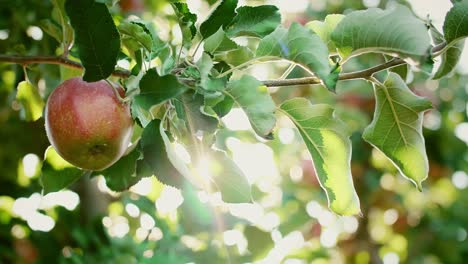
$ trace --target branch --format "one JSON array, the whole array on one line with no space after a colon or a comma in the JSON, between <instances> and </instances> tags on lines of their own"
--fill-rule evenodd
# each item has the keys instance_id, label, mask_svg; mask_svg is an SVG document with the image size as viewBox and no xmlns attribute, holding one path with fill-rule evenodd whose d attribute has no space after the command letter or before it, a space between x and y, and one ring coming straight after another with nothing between
<instances>
[{"instance_id":1,"label":"branch","mask_svg":"<svg viewBox=\"0 0 468 264\"><path fill-rule=\"evenodd\" d=\"M401 59L396 58L382 64L360 71L353 72L340 74L338 80L364 79L371 77L375 73L387 69L401 65L407 63ZM268 80L262 81L265 86L270 87L298 85L303 85L318 84L322 83L320 79L316 77L305 77L303 78L299 78L280 80Z\"/></svg>"},{"instance_id":2,"label":"branch","mask_svg":"<svg viewBox=\"0 0 468 264\"><path fill-rule=\"evenodd\" d=\"M0 63L6 63L19 64L23 66L34 64L48 64L63 65L72 68L79 69L83 70L84 68L80 63L69 59L64 57L56 56L18 56L0 55ZM125 70L115 70L112 74L113 76L125 78L130 76L130 72Z\"/></svg>"}]
</instances>

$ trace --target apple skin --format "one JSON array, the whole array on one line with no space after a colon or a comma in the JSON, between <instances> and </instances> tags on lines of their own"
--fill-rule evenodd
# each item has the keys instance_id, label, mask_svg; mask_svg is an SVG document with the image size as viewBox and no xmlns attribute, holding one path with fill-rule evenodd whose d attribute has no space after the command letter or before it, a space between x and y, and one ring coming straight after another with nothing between
<instances>
[{"instance_id":1,"label":"apple skin","mask_svg":"<svg viewBox=\"0 0 468 264\"><path fill-rule=\"evenodd\" d=\"M56 88L50 95L47 102L45 113L45 126L48 139L60 156L70 163L82 169L97 171L105 169L115 163L125 152L129 144L133 130L133 123L129 105L119 100L114 89L104 80L90 83L83 81L81 77L76 77L65 81ZM118 89L120 96L124 96L124 90L120 86Z\"/></svg>"}]
</instances>

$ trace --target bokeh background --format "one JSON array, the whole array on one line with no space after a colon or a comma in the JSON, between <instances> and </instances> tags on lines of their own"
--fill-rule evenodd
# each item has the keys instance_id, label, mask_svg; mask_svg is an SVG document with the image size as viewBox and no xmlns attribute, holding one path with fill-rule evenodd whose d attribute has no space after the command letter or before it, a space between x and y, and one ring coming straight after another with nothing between
<instances>
[{"instance_id":1,"label":"bokeh background","mask_svg":"<svg viewBox=\"0 0 468 264\"><path fill-rule=\"evenodd\" d=\"M277 102L296 96L305 96L314 103L329 103L335 106L338 114L352 130L353 153L352 168L355 186L361 201L363 216L339 217L328 210L326 198L316 179L311 159L298 133L286 118L279 115L274 140L267 142L255 136L243 111L235 109L223 119L226 127L218 132L216 146L227 151L246 175L252 185L255 204L224 204L219 197L187 187L183 192L160 184L155 178L144 178L127 192L114 193L107 188L103 178L82 178L68 189L43 196L39 180L41 161L48 144L42 118L35 122L25 122L20 102L16 98L16 85L25 78L22 66L0 64L0 263L291 263L466 263L468 256L468 150L467 94L468 90L468 54L465 50L457 71L449 78L431 81L425 73L414 72L406 76L412 90L430 99L435 107L424 116L424 133L430 165L430 174L421 193L401 176L388 160L361 139L362 131L372 118L374 103L372 87L364 81L339 82L336 96L320 86L296 86L272 89L272 95ZM0 0L0 54L45 55L59 54L59 43L40 29L41 20L50 17L51 2L40 0ZM371 7L383 7L397 3L408 5L423 19L429 17L437 28L441 29L445 14L451 6L450 0L413 0L409 1L371 0L281 0L259 1L238 1L243 5L273 4L279 6L285 26L294 21L304 24L311 20L322 20L327 14L348 12ZM161 0L123 0L110 9L117 21L133 15L155 22L160 37L177 46L181 41L180 30L169 5ZM44 98L70 73L69 69L52 65L36 65L27 69L29 79L36 85ZM259 79L279 78L288 65L269 63L252 67L247 71ZM345 67L345 71L362 69L385 61L380 55L371 54L352 59ZM189 7L203 20L217 1L188 0ZM302 77L305 73L296 68L289 77ZM121 60L119 67L129 67L129 61Z\"/></svg>"}]
</instances>

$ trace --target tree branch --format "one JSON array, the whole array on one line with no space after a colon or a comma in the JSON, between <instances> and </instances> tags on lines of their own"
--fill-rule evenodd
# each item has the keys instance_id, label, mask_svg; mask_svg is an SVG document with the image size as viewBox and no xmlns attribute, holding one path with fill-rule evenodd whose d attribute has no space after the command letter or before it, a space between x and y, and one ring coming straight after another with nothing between
<instances>
[{"instance_id":1,"label":"tree branch","mask_svg":"<svg viewBox=\"0 0 468 264\"><path fill-rule=\"evenodd\" d=\"M364 79L366 79L371 76L375 73L383 70L398 66L406 63L403 59L395 58L385 63L360 71L353 72L340 74L338 80ZM318 84L322 83L320 79L316 77L305 77L303 78L299 78L280 80L268 80L262 81L265 86L270 87L298 85L303 85Z\"/></svg>"},{"instance_id":2,"label":"tree branch","mask_svg":"<svg viewBox=\"0 0 468 264\"><path fill-rule=\"evenodd\" d=\"M8 63L19 64L23 66L34 64L48 64L63 65L72 68L79 69L83 70L84 68L80 63L69 59L64 57L56 56L20 56L0 55L0 63ZM125 78L130 76L130 72L125 70L115 70L112 74L113 76Z\"/></svg>"}]
</instances>

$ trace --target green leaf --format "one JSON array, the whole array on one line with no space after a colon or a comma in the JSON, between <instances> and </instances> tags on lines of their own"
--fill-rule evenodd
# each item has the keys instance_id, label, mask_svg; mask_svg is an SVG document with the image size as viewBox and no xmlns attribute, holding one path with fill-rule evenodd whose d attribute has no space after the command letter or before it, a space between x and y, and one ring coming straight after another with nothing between
<instances>
[{"instance_id":1,"label":"green leaf","mask_svg":"<svg viewBox=\"0 0 468 264\"><path fill-rule=\"evenodd\" d=\"M178 188L183 187L183 177L176 168L168 157L170 149L168 149L170 143L161 124L161 120L157 119L153 120L144 128L140 142L141 142L141 147L144 157L143 162L150 167L153 173L161 183Z\"/></svg>"},{"instance_id":2,"label":"green leaf","mask_svg":"<svg viewBox=\"0 0 468 264\"><path fill-rule=\"evenodd\" d=\"M154 68L147 71L140 81L140 93L134 97L135 104L136 104L144 109L149 110L152 106L163 102L167 100L175 97L183 93L188 89L186 86L179 82L176 76L172 75L159 76L158 72Z\"/></svg>"},{"instance_id":3,"label":"green leaf","mask_svg":"<svg viewBox=\"0 0 468 264\"><path fill-rule=\"evenodd\" d=\"M281 15L277 7L272 5L263 5L254 7L248 6L244 6L240 7L236 10L237 14L232 23L226 31L228 36L232 37L243 36L253 36L261 38L269 34L275 30L281 22Z\"/></svg>"},{"instance_id":4,"label":"green leaf","mask_svg":"<svg viewBox=\"0 0 468 264\"><path fill-rule=\"evenodd\" d=\"M330 53L336 53L336 47L331 39L331 34L335 29L338 24L345 16L340 14L331 14L326 16L324 22L315 20L310 22L305 25L308 28L312 29L322 40L328 47Z\"/></svg>"},{"instance_id":5,"label":"green leaf","mask_svg":"<svg viewBox=\"0 0 468 264\"><path fill-rule=\"evenodd\" d=\"M136 167L137 161L141 158L141 154L139 149L136 146L135 149L128 154L122 157L114 164L110 167L96 174L103 175L106 181L106 185L113 191L121 192L127 189L138 182L142 178L137 175L136 171Z\"/></svg>"},{"instance_id":6,"label":"green leaf","mask_svg":"<svg viewBox=\"0 0 468 264\"><path fill-rule=\"evenodd\" d=\"M417 96L411 92L399 75L390 72L387 79L383 84L374 84L376 103L374 117L372 122L364 131L363 138L372 145L384 153L394 164L403 176L415 183L419 190L422 190L421 182L428 177L428 161L425 148L424 138L422 134L422 128L423 112L431 108L431 103L427 99Z\"/></svg>"},{"instance_id":7,"label":"green leaf","mask_svg":"<svg viewBox=\"0 0 468 264\"><path fill-rule=\"evenodd\" d=\"M195 37L197 30L195 24L197 20L197 16L195 14L191 13L186 3L176 2L175 3L171 3L178 18L180 22L183 33L185 33L185 28L188 29L190 36L187 40L187 42ZM185 39L186 34L183 34Z\"/></svg>"},{"instance_id":8,"label":"green leaf","mask_svg":"<svg viewBox=\"0 0 468 264\"><path fill-rule=\"evenodd\" d=\"M39 22L39 24L40 28L45 32L58 41L56 42L62 43L63 36L62 35L62 30L60 26L55 23L50 19L44 19Z\"/></svg>"},{"instance_id":9,"label":"green leaf","mask_svg":"<svg viewBox=\"0 0 468 264\"><path fill-rule=\"evenodd\" d=\"M449 11L446 16L443 27L444 35L447 42L450 45L462 38L468 37L468 0L463 1L455 2L453 7Z\"/></svg>"},{"instance_id":10,"label":"green leaf","mask_svg":"<svg viewBox=\"0 0 468 264\"><path fill-rule=\"evenodd\" d=\"M119 24L118 29L119 31L122 35L122 40L123 42L126 38L130 38L136 41L143 47L148 51L151 51L153 42L151 34L144 28L144 26L138 23L130 22L126 22L124 21Z\"/></svg>"},{"instance_id":11,"label":"green leaf","mask_svg":"<svg viewBox=\"0 0 468 264\"><path fill-rule=\"evenodd\" d=\"M412 58L418 62L426 55L431 46L429 37L425 23L415 17L407 7L397 4L395 8L384 10L374 8L352 12L346 15L337 26L331 35L331 39L335 44L341 56L345 59L351 56L369 52L379 52L393 54L398 54L404 58Z\"/></svg>"},{"instance_id":12,"label":"green leaf","mask_svg":"<svg viewBox=\"0 0 468 264\"><path fill-rule=\"evenodd\" d=\"M261 40L257 49L256 54L257 57L268 56L275 56L285 58L301 65L315 74L319 78L320 78L329 89L334 90L336 83L337 75L330 75L331 69L328 57L328 48L316 33L309 29L304 27L297 23L293 23L287 32L283 27L279 27L272 33Z\"/></svg>"},{"instance_id":13,"label":"green leaf","mask_svg":"<svg viewBox=\"0 0 468 264\"><path fill-rule=\"evenodd\" d=\"M23 81L18 84L17 91L16 99L21 103L24 116L26 121L35 121L42 117L42 115L45 104L42 98L39 93L38 89L30 83L26 81Z\"/></svg>"},{"instance_id":14,"label":"green leaf","mask_svg":"<svg viewBox=\"0 0 468 264\"><path fill-rule=\"evenodd\" d=\"M238 46L238 48L237 49L221 53L215 54L215 58L214 59L219 61L223 61L230 65L235 66L241 65L247 61L251 60L254 56L253 52L247 47L243 46Z\"/></svg>"},{"instance_id":15,"label":"green leaf","mask_svg":"<svg viewBox=\"0 0 468 264\"><path fill-rule=\"evenodd\" d=\"M234 102L238 104L244 111L248 117L254 131L260 136L271 140L271 132L274 127L276 122L275 114L275 104L268 92L268 89L259 81L252 76L244 75L241 79L229 82L227 89L223 92L228 96L232 98Z\"/></svg>"},{"instance_id":16,"label":"green leaf","mask_svg":"<svg viewBox=\"0 0 468 264\"><path fill-rule=\"evenodd\" d=\"M70 20L72 26L75 32L75 43L78 48L79 57L85 69L83 80L88 82L92 82L107 78L114 71L120 49L120 36L109 12L105 4L95 2L94 0L70 0L65 2L65 8Z\"/></svg>"},{"instance_id":17,"label":"green leaf","mask_svg":"<svg viewBox=\"0 0 468 264\"><path fill-rule=\"evenodd\" d=\"M439 79L453 73L461 57L463 51L465 40L459 40L454 43L450 46L449 46L447 50L440 55L441 62L439 67L437 71L434 75L433 79ZM438 45L446 41L444 37L431 23L430 28L431 36L435 44Z\"/></svg>"},{"instance_id":18,"label":"green leaf","mask_svg":"<svg viewBox=\"0 0 468 264\"><path fill-rule=\"evenodd\" d=\"M222 52L231 51L237 49L239 46L233 41L229 38L228 38L226 34L222 28L220 28L217 32L206 39L204 43L204 50L209 53L212 54L215 52Z\"/></svg>"},{"instance_id":19,"label":"green leaf","mask_svg":"<svg viewBox=\"0 0 468 264\"><path fill-rule=\"evenodd\" d=\"M324 104L313 105L307 100L303 98L296 98L284 102L280 107L281 112L290 118L298 129L307 146L312 158L317 176L321 186L325 191L327 196L329 208L336 213L342 215L354 215L360 213L360 203L353 184L350 165L351 155L351 142L349 138L349 133L344 123L334 116L332 107Z\"/></svg>"},{"instance_id":20,"label":"green leaf","mask_svg":"<svg viewBox=\"0 0 468 264\"><path fill-rule=\"evenodd\" d=\"M65 1L67 0L52 0L52 3L54 7L52 11L52 15L51 16L54 21L60 25L61 25L60 34L61 34L59 42L60 44L61 42L64 48L69 48L73 41L73 29L67 16L66 17L65 5Z\"/></svg>"},{"instance_id":21,"label":"green leaf","mask_svg":"<svg viewBox=\"0 0 468 264\"><path fill-rule=\"evenodd\" d=\"M270 250L273 248L274 244L270 233L262 230L254 226L246 226L244 230L244 234L248 242L248 251L251 253L253 260L258 260L266 257Z\"/></svg>"},{"instance_id":22,"label":"green leaf","mask_svg":"<svg viewBox=\"0 0 468 264\"><path fill-rule=\"evenodd\" d=\"M213 106L210 106L220 119L221 118L228 114L232 108L234 103L234 101L231 97L225 96L224 99Z\"/></svg>"},{"instance_id":23,"label":"green leaf","mask_svg":"<svg viewBox=\"0 0 468 264\"><path fill-rule=\"evenodd\" d=\"M213 150L208 154L210 157L209 161L212 161L208 164L202 164L209 167L211 178L220 192L222 197L222 200L227 203L248 203L252 201L251 190L250 185L245 176L238 166L234 163L232 159L227 156L225 152Z\"/></svg>"},{"instance_id":24,"label":"green leaf","mask_svg":"<svg viewBox=\"0 0 468 264\"><path fill-rule=\"evenodd\" d=\"M457 65L460 60L465 44L465 40L460 40L447 49L447 51L442 54L441 57L441 63L438 69L433 78L434 79L439 79L448 75L449 75L455 71Z\"/></svg>"},{"instance_id":25,"label":"green leaf","mask_svg":"<svg viewBox=\"0 0 468 264\"><path fill-rule=\"evenodd\" d=\"M206 115L201 111L204 104L204 98L199 94L189 92L180 96L179 100L175 100L174 102L178 115L180 119L184 120L187 130L190 134L194 134L200 131L204 131L209 133L213 133L216 129L218 124L218 120L212 116Z\"/></svg>"},{"instance_id":26,"label":"green leaf","mask_svg":"<svg viewBox=\"0 0 468 264\"><path fill-rule=\"evenodd\" d=\"M238 0L222 0L220 4L216 8L210 15L207 20L202 23L200 27L200 32L203 38L207 38L219 30L220 27L226 28L232 21L235 15L235 10L237 6Z\"/></svg>"},{"instance_id":27,"label":"green leaf","mask_svg":"<svg viewBox=\"0 0 468 264\"><path fill-rule=\"evenodd\" d=\"M75 167L63 159L56 151L52 146L49 146L45 153L45 158L42 167L41 180L41 184L44 189L44 194L48 193L62 190L70 185L83 175L83 171Z\"/></svg>"}]
</instances>

